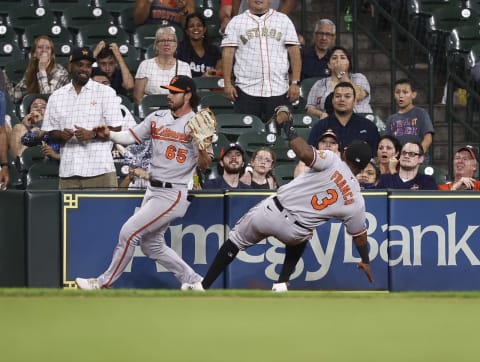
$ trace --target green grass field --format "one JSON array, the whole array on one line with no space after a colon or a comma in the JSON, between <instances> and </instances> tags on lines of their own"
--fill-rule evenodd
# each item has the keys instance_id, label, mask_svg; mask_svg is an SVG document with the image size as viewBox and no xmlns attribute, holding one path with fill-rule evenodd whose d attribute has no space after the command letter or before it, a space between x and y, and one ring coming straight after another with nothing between
<instances>
[{"instance_id":1,"label":"green grass field","mask_svg":"<svg viewBox=\"0 0 480 362\"><path fill-rule=\"evenodd\" d=\"M115 290L88 292L73 290L31 289L0 289L0 362L29 361L83 361L223 361L392 361L480 361L480 348L478 328L480 303L480 293L421 293L305 292L295 291L284 294L275 294L265 291L210 291L203 293L173 291Z\"/></svg>"}]
</instances>

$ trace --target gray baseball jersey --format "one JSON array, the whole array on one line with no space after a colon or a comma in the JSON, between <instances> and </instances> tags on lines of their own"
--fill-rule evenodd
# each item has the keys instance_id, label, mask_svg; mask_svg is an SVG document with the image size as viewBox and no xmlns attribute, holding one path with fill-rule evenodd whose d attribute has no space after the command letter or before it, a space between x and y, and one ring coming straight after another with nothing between
<instances>
[{"instance_id":1,"label":"gray baseball jersey","mask_svg":"<svg viewBox=\"0 0 480 362\"><path fill-rule=\"evenodd\" d=\"M348 233L354 236L359 235L365 231L366 225L365 204L358 181L349 168L335 153L327 150L314 152L316 156L310 166L310 170L278 189L277 195L268 198L259 203L240 219L230 233L229 238L234 243L242 250L258 242L268 236L273 236L286 244L294 245L311 238L313 229L331 219L338 219L343 222Z\"/></svg>"},{"instance_id":2,"label":"gray baseball jersey","mask_svg":"<svg viewBox=\"0 0 480 362\"><path fill-rule=\"evenodd\" d=\"M164 235L171 221L185 214L190 203L187 199L187 185L192 178L195 167L197 163L198 150L194 145L186 122L195 114L191 112L175 119L170 110L162 110L153 113L146 117L144 121L130 130L138 142L152 138L152 156L150 164L150 175L152 179L173 184L166 187L158 187L148 186L141 208L122 226L119 237L119 241L114 251L112 261L108 269L96 279L102 288L108 287L119 278L132 259L137 245L140 245L143 253L160 264L173 273L181 283L196 283L202 279L182 258L166 245Z\"/></svg>"}]
</instances>

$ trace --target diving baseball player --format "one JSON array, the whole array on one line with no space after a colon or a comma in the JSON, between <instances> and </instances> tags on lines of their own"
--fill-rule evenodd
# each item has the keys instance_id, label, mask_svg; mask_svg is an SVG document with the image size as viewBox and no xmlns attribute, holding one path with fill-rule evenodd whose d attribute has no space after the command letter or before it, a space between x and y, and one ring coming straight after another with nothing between
<instances>
[{"instance_id":1,"label":"diving baseball player","mask_svg":"<svg viewBox=\"0 0 480 362\"><path fill-rule=\"evenodd\" d=\"M247 248L270 236L274 236L286 245L284 268L280 276L286 279L274 284L272 291L287 291L287 281L303 252L306 242L310 239L315 228L333 218L341 219L352 238L362 260L356 267L363 270L370 282L373 282L369 261L369 251L367 243L365 205L355 174L359 173L367 164L371 157L371 150L369 145L362 141L355 141L350 144L340 159L335 153L328 150L317 151L298 136L292 124L293 120L286 106L281 106L276 111L277 123L281 125L297 157L312 169L278 189L277 194L264 200L248 211L236 224L229 234L228 240L222 245L202 282L204 289L209 288L226 266L231 263L239 251Z\"/></svg>"},{"instance_id":2,"label":"diving baseball player","mask_svg":"<svg viewBox=\"0 0 480 362\"><path fill-rule=\"evenodd\" d=\"M299 85L301 69L301 57L298 36L293 23L288 16L269 8L269 0L248 0L248 10L232 18L226 27L225 34L221 42L224 80L224 93L234 104L234 112L239 113L254 114L266 122L270 117L277 106L298 101L300 93ZM289 85L289 69L291 70ZM231 82L235 77L235 85Z\"/></svg>"},{"instance_id":3,"label":"diving baseball player","mask_svg":"<svg viewBox=\"0 0 480 362\"><path fill-rule=\"evenodd\" d=\"M202 278L170 248L166 245L164 235L170 222L175 219L184 215L189 205L187 198L187 184L192 180L195 167L206 169L213 158L212 144L199 144L194 141L189 121L196 116L192 109L197 107L198 101L195 84L192 79L186 76L175 76L168 85L162 87L169 90L168 101L169 110L159 110L146 117L144 121L127 131L117 132L110 131L105 125L96 127L97 137L111 140L124 145L152 139L152 156L150 164L150 181L140 209L128 219L121 229L118 243L114 251L110 267L101 275L92 279L75 278L78 288L89 290L110 287L121 275L133 257L136 246L140 244L143 253L160 264L173 273L182 284L181 289L203 290L200 282Z\"/></svg>"}]
</instances>

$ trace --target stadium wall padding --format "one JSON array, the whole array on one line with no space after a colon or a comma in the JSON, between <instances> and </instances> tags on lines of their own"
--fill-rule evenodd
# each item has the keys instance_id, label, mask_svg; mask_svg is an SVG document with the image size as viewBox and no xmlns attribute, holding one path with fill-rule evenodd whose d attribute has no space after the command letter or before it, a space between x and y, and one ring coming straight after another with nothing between
<instances>
[{"instance_id":1,"label":"stadium wall padding","mask_svg":"<svg viewBox=\"0 0 480 362\"><path fill-rule=\"evenodd\" d=\"M332 220L317 228L291 279L290 289L335 290L480 290L480 222L476 213L480 204L480 192L373 191L365 193L371 264L376 283L370 285L361 271L355 269L359 259L351 238L338 220ZM0 287L74 287L74 277L95 277L108 266L121 226L141 203L143 192L114 191L102 192L18 191L0 192ZM193 199L186 216L173 222L166 233L167 243L201 275L205 274L218 249L237 220L251 207L272 193L246 190L231 192L192 192ZM278 276L283 258L283 245L277 239L269 237L253 247L239 253L236 259L215 283L214 288L244 288L269 289ZM132 262L114 287L121 288L179 288L179 283L172 274L143 255L138 247Z\"/></svg>"}]
</instances>

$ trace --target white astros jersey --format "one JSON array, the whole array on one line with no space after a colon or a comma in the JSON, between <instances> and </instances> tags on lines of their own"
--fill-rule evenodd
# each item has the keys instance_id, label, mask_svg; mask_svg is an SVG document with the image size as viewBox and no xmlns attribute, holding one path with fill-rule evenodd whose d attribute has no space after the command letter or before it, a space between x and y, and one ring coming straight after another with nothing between
<instances>
[{"instance_id":1,"label":"white astros jersey","mask_svg":"<svg viewBox=\"0 0 480 362\"><path fill-rule=\"evenodd\" d=\"M151 113L142 122L131 129L132 133L138 142L152 138L152 157L150 163L150 176L154 179L175 184L187 185L192 180L194 171L197 164L198 149L195 147L187 125L188 121L194 116L195 112L190 112L180 117L175 119L170 110L162 110Z\"/></svg>"},{"instance_id":2,"label":"white astros jersey","mask_svg":"<svg viewBox=\"0 0 480 362\"><path fill-rule=\"evenodd\" d=\"M252 14L248 10L232 18L226 28L224 37L221 43L221 47L236 47L234 67L235 83L242 91L252 96L266 97L284 95L289 89L288 76L289 65L287 45L299 45L298 38L294 25L287 15L271 9L260 17Z\"/></svg>"},{"instance_id":3,"label":"white astros jersey","mask_svg":"<svg viewBox=\"0 0 480 362\"><path fill-rule=\"evenodd\" d=\"M338 219L344 223L349 234L356 235L365 230L365 206L359 183L347 165L334 152L327 151L315 151L316 157L312 164L311 169L278 189L277 196L283 207L291 213L300 224L312 229L333 218Z\"/></svg>"}]
</instances>

